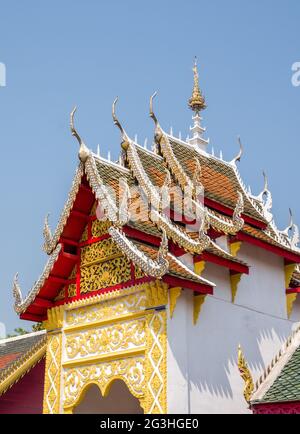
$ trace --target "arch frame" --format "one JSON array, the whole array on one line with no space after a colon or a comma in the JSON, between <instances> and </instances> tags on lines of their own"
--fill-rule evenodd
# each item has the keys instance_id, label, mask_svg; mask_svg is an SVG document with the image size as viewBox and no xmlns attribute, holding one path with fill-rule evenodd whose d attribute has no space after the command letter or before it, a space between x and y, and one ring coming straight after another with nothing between
<instances>
[{"instance_id":1,"label":"arch frame","mask_svg":"<svg viewBox=\"0 0 300 434\"><path fill-rule=\"evenodd\" d=\"M107 396L113 382L122 379L133 396L138 399L145 414L167 414L167 325L166 306L168 302L168 285L158 280L112 293L108 293L98 297L77 301L73 305L65 305L61 330L55 330L55 334L60 336L61 347L60 351L61 359L55 377L57 381L56 389L60 389L59 404L52 408L47 406L49 392L47 386L49 377L54 375L48 369L45 374L44 413L72 413L82 400L89 387L94 384L98 387L103 397ZM74 357L72 352L73 358L68 357L68 346L71 341L73 345L80 345L80 352ZM53 353L47 351L47 356L50 360Z\"/></svg>"}]
</instances>

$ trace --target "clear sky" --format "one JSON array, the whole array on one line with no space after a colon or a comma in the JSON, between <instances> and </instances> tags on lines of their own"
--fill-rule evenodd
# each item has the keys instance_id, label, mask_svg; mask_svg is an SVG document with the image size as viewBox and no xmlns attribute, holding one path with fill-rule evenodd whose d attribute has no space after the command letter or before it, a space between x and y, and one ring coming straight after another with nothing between
<instances>
[{"instance_id":1,"label":"clear sky","mask_svg":"<svg viewBox=\"0 0 300 434\"><path fill-rule=\"evenodd\" d=\"M155 106L162 126L168 130L171 125L176 135L180 130L185 138L191 123L191 112L186 108L192 85L192 66L194 55L198 56L200 83L207 100L208 108L204 114L204 124L216 152L223 151L224 159L232 159L238 149L236 137L240 134L246 150L240 168L245 183L251 185L253 193L259 193L263 186L262 170L267 171L274 204L274 214L279 227L287 226L289 206L293 208L296 220L300 223L299 183L300 127L300 89L291 85L292 64L300 60L300 0L188 0L140 1L54 0L50 1L30 0L0 0L0 61L6 65L6 87L0 87L0 140L1 152L0 189L1 207L0 222L2 247L0 251L0 322L6 323L8 333L16 326L30 327L29 323L19 320L13 311L12 280L16 271L20 271L20 282L25 295L39 275L46 261L46 256L41 250L43 221L46 213L51 212L50 225L54 228L65 201L77 163L77 143L69 133L69 114L74 104L78 106L76 125L87 145L95 150L98 143L104 156L110 150L114 159L118 157L120 139L111 119L111 104L117 94L120 98L118 113L131 136L137 133L140 143L148 136L150 143L153 133L153 124L148 116L148 100L154 90L160 91Z\"/></svg>"}]
</instances>

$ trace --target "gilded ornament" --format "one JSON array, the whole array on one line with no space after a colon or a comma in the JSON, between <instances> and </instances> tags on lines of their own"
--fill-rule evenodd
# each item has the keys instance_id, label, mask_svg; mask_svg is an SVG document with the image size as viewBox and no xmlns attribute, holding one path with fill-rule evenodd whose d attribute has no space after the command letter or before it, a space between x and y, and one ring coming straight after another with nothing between
<instances>
[{"instance_id":1,"label":"gilded ornament","mask_svg":"<svg viewBox=\"0 0 300 434\"><path fill-rule=\"evenodd\" d=\"M254 384L252 376L242 351L241 346L239 346L238 349L238 368L240 372L240 374L245 383L244 390L244 395L246 402L250 402L251 397L254 390Z\"/></svg>"}]
</instances>

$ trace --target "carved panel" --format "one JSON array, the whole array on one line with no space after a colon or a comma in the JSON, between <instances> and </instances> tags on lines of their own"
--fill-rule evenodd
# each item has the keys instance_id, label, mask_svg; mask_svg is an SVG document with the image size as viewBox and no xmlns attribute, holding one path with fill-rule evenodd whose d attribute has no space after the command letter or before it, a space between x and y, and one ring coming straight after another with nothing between
<instances>
[{"instance_id":1,"label":"carved panel","mask_svg":"<svg viewBox=\"0 0 300 434\"><path fill-rule=\"evenodd\" d=\"M126 258L122 256L109 261L85 267L82 267L81 271L80 292L83 293L94 291L127 282L131 279L130 261Z\"/></svg>"},{"instance_id":2,"label":"carved panel","mask_svg":"<svg viewBox=\"0 0 300 434\"><path fill-rule=\"evenodd\" d=\"M80 307L66 312L66 326L74 326L82 324L87 324L104 320L107 320L119 317L120 315L124 315L146 309L146 297L144 291L140 291L119 298L98 303L88 306Z\"/></svg>"},{"instance_id":3,"label":"carved panel","mask_svg":"<svg viewBox=\"0 0 300 434\"><path fill-rule=\"evenodd\" d=\"M109 238L87 246L81 249L81 268L97 261L101 261L107 259L107 260L116 255L121 255L122 253L113 241L113 240Z\"/></svg>"},{"instance_id":4,"label":"carved panel","mask_svg":"<svg viewBox=\"0 0 300 434\"><path fill-rule=\"evenodd\" d=\"M108 230L111 225L112 224L108 221L104 221L104 222L98 220L94 220L92 223L91 230L92 236L95 237L100 237L109 232L108 231Z\"/></svg>"},{"instance_id":5,"label":"carved panel","mask_svg":"<svg viewBox=\"0 0 300 434\"><path fill-rule=\"evenodd\" d=\"M45 377L44 392L43 413L50 414L59 413L60 407L60 386L61 364L62 338L61 334L49 334L47 341L47 352L46 356Z\"/></svg>"},{"instance_id":6,"label":"carved panel","mask_svg":"<svg viewBox=\"0 0 300 434\"><path fill-rule=\"evenodd\" d=\"M138 320L114 324L110 326L69 334L66 337L66 342L65 346L66 352L66 357L68 360L80 357L81 358L98 355L112 354L117 351L122 351L135 349L144 345L145 343L145 319L143 318Z\"/></svg>"},{"instance_id":7,"label":"carved panel","mask_svg":"<svg viewBox=\"0 0 300 434\"><path fill-rule=\"evenodd\" d=\"M105 396L113 379L120 379L124 381L133 395L138 398L143 397L145 387L144 364L144 360L143 356L138 358L132 358L78 368L65 370L64 375L64 393L65 395L64 408L73 407L79 404L81 395L82 392L87 385L92 383L98 385L103 396Z\"/></svg>"}]
</instances>

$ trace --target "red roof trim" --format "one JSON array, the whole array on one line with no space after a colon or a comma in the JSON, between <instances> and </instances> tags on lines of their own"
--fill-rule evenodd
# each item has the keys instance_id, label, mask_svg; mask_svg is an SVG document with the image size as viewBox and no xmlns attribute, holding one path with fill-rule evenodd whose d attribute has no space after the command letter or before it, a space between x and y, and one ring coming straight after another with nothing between
<instances>
[{"instance_id":1,"label":"red roof trim","mask_svg":"<svg viewBox=\"0 0 300 434\"><path fill-rule=\"evenodd\" d=\"M233 240L244 241L249 243L250 244L254 245L271 252L292 262L293 263L300 263L300 256L295 253L291 252L288 251L283 248L270 244L264 241L258 239L243 232L239 232L236 236L231 239Z\"/></svg>"},{"instance_id":2,"label":"red roof trim","mask_svg":"<svg viewBox=\"0 0 300 434\"><path fill-rule=\"evenodd\" d=\"M184 279L178 277L167 275L166 275L162 277L162 280L166 283L174 287L180 287L190 289L197 293L213 295L213 287L209 285L198 283L192 281L188 281Z\"/></svg>"},{"instance_id":3,"label":"red roof trim","mask_svg":"<svg viewBox=\"0 0 300 434\"><path fill-rule=\"evenodd\" d=\"M245 274L249 275L249 267L243 264L231 261L208 252L205 252L200 255L194 257L194 263L201 261L205 261L209 262L228 268L228 269L237 273Z\"/></svg>"}]
</instances>

